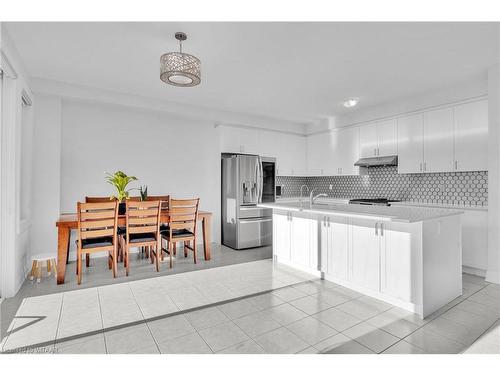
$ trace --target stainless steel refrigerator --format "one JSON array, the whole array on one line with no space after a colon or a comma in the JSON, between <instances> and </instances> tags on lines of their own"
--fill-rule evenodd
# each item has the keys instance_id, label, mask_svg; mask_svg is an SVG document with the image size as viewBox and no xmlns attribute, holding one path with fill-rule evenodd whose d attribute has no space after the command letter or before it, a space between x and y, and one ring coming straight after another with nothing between
<instances>
[{"instance_id":1,"label":"stainless steel refrigerator","mask_svg":"<svg viewBox=\"0 0 500 375\"><path fill-rule=\"evenodd\" d=\"M222 243L237 250L268 245L272 245L272 209L256 207L259 202L275 202L275 178L276 164L274 158L268 158L255 155L231 154L222 154L222 215Z\"/></svg>"}]
</instances>

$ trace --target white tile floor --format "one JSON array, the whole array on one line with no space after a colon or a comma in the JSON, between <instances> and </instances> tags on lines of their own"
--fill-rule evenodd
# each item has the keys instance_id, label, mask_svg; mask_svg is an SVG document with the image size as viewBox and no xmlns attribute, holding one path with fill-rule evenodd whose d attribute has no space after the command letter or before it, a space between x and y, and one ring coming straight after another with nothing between
<instances>
[{"instance_id":1,"label":"white tile floor","mask_svg":"<svg viewBox=\"0 0 500 375\"><path fill-rule=\"evenodd\" d=\"M9 329L10 335L2 341L4 352L32 345L26 352L85 353L367 353L401 354L406 353L500 353L500 286L487 283L483 279L464 274L464 294L433 315L423 320L413 314L342 287L281 266L274 270L270 260L259 261L107 286L24 299Z\"/></svg>"}]
</instances>

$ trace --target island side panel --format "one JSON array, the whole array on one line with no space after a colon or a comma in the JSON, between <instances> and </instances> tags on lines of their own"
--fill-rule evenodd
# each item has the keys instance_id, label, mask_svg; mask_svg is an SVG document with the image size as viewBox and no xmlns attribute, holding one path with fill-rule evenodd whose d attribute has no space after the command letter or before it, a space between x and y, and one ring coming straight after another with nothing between
<instances>
[{"instance_id":1,"label":"island side panel","mask_svg":"<svg viewBox=\"0 0 500 375\"><path fill-rule=\"evenodd\" d=\"M432 220L426 220L423 224L423 281L424 285L423 296L423 315L426 316L437 310L462 294L462 248L461 225L461 215L456 215Z\"/></svg>"}]
</instances>

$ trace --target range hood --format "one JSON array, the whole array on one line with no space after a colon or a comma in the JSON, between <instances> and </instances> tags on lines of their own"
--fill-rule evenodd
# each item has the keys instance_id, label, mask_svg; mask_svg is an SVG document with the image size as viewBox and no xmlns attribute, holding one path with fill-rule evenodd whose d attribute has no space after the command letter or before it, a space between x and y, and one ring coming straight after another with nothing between
<instances>
[{"instance_id":1,"label":"range hood","mask_svg":"<svg viewBox=\"0 0 500 375\"><path fill-rule=\"evenodd\" d=\"M370 167L393 166L397 166L398 164L398 157L399 156L395 155L393 156L375 157L363 158L359 159L354 165L356 166L363 167Z\"/></svg>"}]
</instances>

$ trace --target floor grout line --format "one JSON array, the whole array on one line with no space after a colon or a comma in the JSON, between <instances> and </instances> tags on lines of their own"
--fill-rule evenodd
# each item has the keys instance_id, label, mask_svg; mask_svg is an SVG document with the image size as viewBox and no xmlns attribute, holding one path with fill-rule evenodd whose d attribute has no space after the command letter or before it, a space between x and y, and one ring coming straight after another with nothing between
<instances>
[{"instance_id":1,"label":"floor grout line","mask_svg":"<svg viewBox=\"0 0 500 375\"><path fill-rule=\"evenodd\" d=\"M234 321L236 320L254 313L259 313L286 304L299 310L305 313L307 316L297 320L297 321L309 317L316 319L313 315L323 311L331 309L364 297L363 295L356 297L337 305L329 307L313 314L310 314L296 307L289 302L308 296L314 297L318 292L312 294L304 293L306 295L287 301L283 301L283 303L276 306L272 306L252 312L233 318L218 307L225 304L242 300L245 300L259 295L270 294L280 289L293 288L302 284L306 284L314 281L310 280L306 280L273 289L258 292L212 303L158 316L145 319L144 313L130 284L130 282L127 283L135 303L141 313L142 319L137 321L123 324L101 330L103 333L130 326L146 323L148 330L152 337L159 352L160 352L159 345L147 323L172 316L187 314L193 311L197 311L215 307L221 312L237 327L244 332L247 337L243 342L251 340L265 351L265 350L254 338L247 335L246 332ZM482 287L463 299L458 301L450 306L416 329L402 338L395 336L379 327L374 326L375 329L379 329L386 333L398 338L396 342L384 349L381 353L385 352L385 351L404 340L409 336L433 321L437 319L450 310L486 288L490 284L478 285ZM292 334L308 344L307 348L312 347L316 349L314 345L311 345L282 324L275 319L270 317L281 326L274 329L263 333L257 336L258 337L281 328L285 328ZM59 331L64 301L64 294L67 292L62 292L63 296L61 298L61 306L59 310L58 323L54 343L58 343L57 336ZM365 319L360 319L360 322L354 325L355 326L362 323L372 324L366 322L376 316L382 314L393 308L392 306L387 309L380 312L375 315ZM99 287L96 287L98 295L99 307L101 315L101 319L102 327L104 327L103 315ZM212 352L214 352L206 340L202 337L197 328L193 327L195 331L203 340ZM498 320L497 320L480 334L481 335L473 341L475 342L487 332ZM340 331L333 327L337 333L322 340L320 342L325 340L345 331L350 328ZM351 340L352 340L373 352L373 350L358 341L347 336ZM94 331L88 334L79 335L84 337L94 335L98 333L98 331ZM359 318L349 313L339 309L338 310L359 320ZM49 342L32 345L32 347L40 347ZM216 351L218 352L238 344L238 343ZM62 340L62 342L74 340L70 337L66 340ZM160 286L167 294L169 297L169 292ZM451 341L455 341L446 337L439 334L441 336ZM107 353L107 344L105 338L105 348ZM193 286L199 291L196 287L194 282ZM278 296L275 296L279 299L282 299ZM24 304L25 298L21 304ZM425 350L417 345L415 346ZM163 277L167 277L170 275L162 276ZM482 305L480 302L475 302ZM296 321L289 323L292 324ZM326 288L328 291L330 288ZM202 295L207 296L202 293ZM456 322L454 323L461 324Z\"/></svg>"},{"instance_id":2,"label":"floor grout line","mask_svg":"<svg viewBox=\"0 0 500 375\"><path fill-rule=\"evenodd\" d=\"M135 302L136 302L138 306L144 321L144 323L146 326L154 342L157 349L158 349L158 354L159 352L161 355L161 351L157 341L151 330L151 329L145 319L144 313L139 303L138 302L132 287L131 288L129 284L129 287Z\"/></svg>"},{"instance_id":3,"label":"floor grout line","mask_svg":"<svg viewBox=\"0 0 500 375\"><path fill-rule=\"evenodd\" d=\"M97 294L98 298L99 308L101 319L101 326L104 330L104 322L102 308L100 292L100 288L96 288L97 290ZM107 343L106 336L103 330L103 334L104 346L106 354L108 354Z\"/></svg>"}]
</instances>

